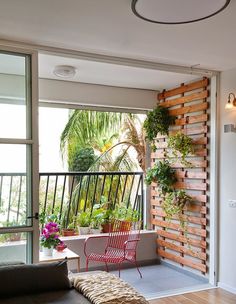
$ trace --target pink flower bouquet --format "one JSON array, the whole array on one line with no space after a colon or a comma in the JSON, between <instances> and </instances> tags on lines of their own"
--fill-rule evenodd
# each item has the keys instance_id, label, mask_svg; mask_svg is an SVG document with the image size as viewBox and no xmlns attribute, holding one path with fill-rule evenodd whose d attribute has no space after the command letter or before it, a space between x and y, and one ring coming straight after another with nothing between
<instances>
[{"instance_id":1,"label":"pink flower bouquet","mask_svg":"<svg viewBox=\"0 0 236 304\"><path fill-rule=\"evenodd\" d=\"M58 244L62 243L61 242L59 238L59 228L57 223L53 222L48 222L45 226L43 230L40 238L40 242L43 247L49 248L53 247L54 249Z\"/></svg>"}]
</instances>

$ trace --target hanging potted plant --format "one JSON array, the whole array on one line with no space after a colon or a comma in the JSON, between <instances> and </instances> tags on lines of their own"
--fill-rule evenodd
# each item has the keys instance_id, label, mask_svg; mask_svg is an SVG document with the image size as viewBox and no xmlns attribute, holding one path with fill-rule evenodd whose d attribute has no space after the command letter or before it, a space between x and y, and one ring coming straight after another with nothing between
<instances>
[{"instance_id":1,"label":"hanging potted plant","mask_svg":"<svg viewBox=\"0 0 236 304\"><path fill-rule=\"evenodd\" d=\"M43 229L40 240L40 243L42 247L43 252L45 256L52 256L53 254L53 249L61 242L59 238L59 228L57 223L53 222L48 222Z\"/></svg>"},{"instance_id":2,"label":"hanging potted plant","mask_svg":"<svg viewBox=\"0 0 236 304\"><path fill-rule=\"evenodd\" d=\"M168 141L168 148L170 148L171 152L168 156L169 159L174 156L175 159L178 159L180 156L180 162L185 166L191 167L193 166L191 162L187 161L187 157L194 154L193 139L188 136L184 134L181 132L177 132L177 133L171 136L169 136Z\"/></svg>"},{"instance_id":3,"label":"hanging potted plant","mask_svg":"<svg viewBox=\"0 0 236 304\"><path fill-rule=\"evenodd\" d=\"M179 191L174 191L167 193L162 204L163 211L165 212L167 221L170 222L173 217L174 216L178 216L177 217L180 222L180 225L186 236L187 232L187 215L183 216L183 211L185 207L193 201L192 197L187 194L186 191L182 190L177 190Z\"/></svg>"},{"instance_id":4,"label":"hanging potted plant","mask_svg":"<svg viewBox=\"0 0 236 304\"><path fill-rule=\"evenodd\" d=\"M156 150L155 143L155 137L156 139L158 132L162 135L168 135L170 125L174 123L175 119L175 117L174 116L170 116L168 108L165 108L159 105L152 111L148 112L147 117L144 122L143 126L146 132L146 137L151 144L152 150L154 151Z\"/></svg>"},{"instance_id":5,"label":"hanging potted plant","mask_svg":"<svg viewBox=\"0 0 236 304\"><path fill-rule=\"evenodd\" d=\"M146 172L146 174L145 181L147 185L151 185L152 182L156 182L161 193L164 194L170 191L172 191L173 186L176 181L175 173L174 169L171 168L170 164L167 160L163 160L163 161L156 162L152 168L148 168Z\"/></svg>"}]
</instances>

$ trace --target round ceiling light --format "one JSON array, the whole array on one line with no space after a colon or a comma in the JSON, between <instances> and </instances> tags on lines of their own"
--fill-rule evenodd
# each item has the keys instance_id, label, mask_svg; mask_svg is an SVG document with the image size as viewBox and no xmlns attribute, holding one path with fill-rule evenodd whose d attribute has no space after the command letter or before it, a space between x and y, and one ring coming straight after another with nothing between
<instances>
[{"instance_id":1,"label":"round ceiling light","mask_svg":"<svg viewBox=\"0 0 236 304\"><path fill-rule=\"evenodd\" d=\"M77 70L74 66L64 65L59 65L57 66L56 66L53 72L56 76L61 78L68 79L73 78L75 75Z\"/></svg>"},{"instance_id":2,"label":"round ceiling light","mask_svg":"<svg viewBox=\"0 0 236 304\"><path fill-rule=\"evenodd\" d=\"M217 14L226 8L229 4L231 0L132 0L132 9L135 15L144 20L155 23L164 24L181 24L194 22L202 20L213 16Z\"/></svg>"}]
</instances>

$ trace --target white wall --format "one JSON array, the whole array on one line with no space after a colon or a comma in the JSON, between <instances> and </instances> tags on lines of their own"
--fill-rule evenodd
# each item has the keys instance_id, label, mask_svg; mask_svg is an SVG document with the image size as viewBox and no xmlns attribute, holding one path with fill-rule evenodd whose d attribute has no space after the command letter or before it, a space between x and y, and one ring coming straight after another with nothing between
<instances>
[{"instance_id":1,"label":"white wall","mask_svg":"<svg viewBox=\"0 0 236 304\"><path fill-rule=\"evenodd\" d=\"M236 108L233 110L225 110L224 107L229 93L232 92L236 93L236 69L228 71L222 72L221 77L220 92L220 154L219 191L219 233L220 237L219 260L219 278L220 286L236 293L236 208L230 208L228 202L229 199L236 199L236 133L224 133L224 124L236 124Z\"/></svg>"}]
</instances>

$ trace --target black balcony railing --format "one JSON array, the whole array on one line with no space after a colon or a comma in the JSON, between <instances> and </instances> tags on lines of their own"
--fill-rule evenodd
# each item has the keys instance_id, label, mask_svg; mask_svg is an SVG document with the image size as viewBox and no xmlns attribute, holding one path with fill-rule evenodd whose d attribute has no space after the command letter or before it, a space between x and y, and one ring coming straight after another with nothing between
<instances>
[{"instance_id":1,"label":"black balcony railing","mask_svg":"<svg viewBox=\"0 0 236 304\"><path fill-rule=\"evenodd\" d=\"M92 211L95 204L97 204L109 202L112 209L118 204L124 203L139 212L141 221L143 218L143 172L70 172L68 173L40 173L39 197L40 209L41 214L51 215L52 214L56 215L61 222L63 222L63 226L67 226L80 211L84 211L88 209ZM19 173L0 173L0 208L1 212L0 223L1 227L24 225L26 221L27 183L26 175Z\"/></svg>"}]
</instances>

